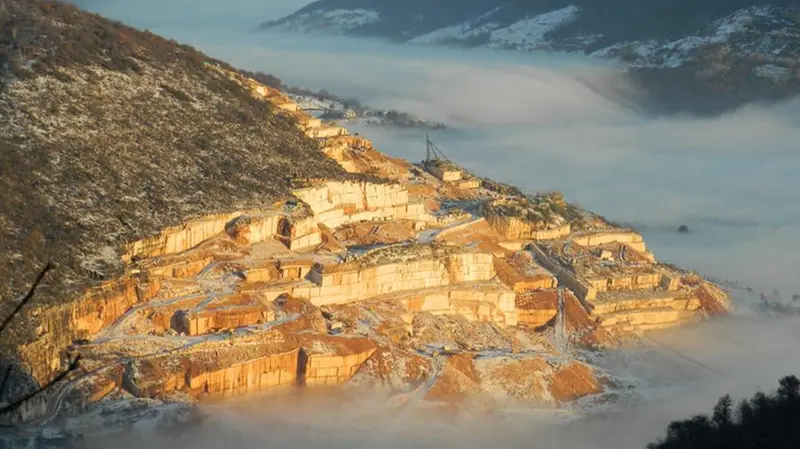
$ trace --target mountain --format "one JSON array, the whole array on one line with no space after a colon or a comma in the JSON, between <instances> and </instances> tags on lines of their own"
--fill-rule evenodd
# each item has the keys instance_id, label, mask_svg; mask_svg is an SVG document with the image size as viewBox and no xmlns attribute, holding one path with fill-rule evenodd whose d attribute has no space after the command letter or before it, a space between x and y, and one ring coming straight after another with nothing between
<instances>
[{"instance_id":1,"label":"mountain","mask_svg":"<svg viewBox=\"0 0 800 449\"><path fill-rule=\"evenodd\" d=\"M699 0L663 0L645 3L631 0L612 0L598 3L585 0L545 0L523 1L477 0L464 2L440 1L435 2L376 0L322 0L313 3L284 18L262 24L260 28L278 31L319 32L385 38L411 44L431 44L522 51L563 51L614 59L624 62L632 79L643 85L665 112L719 113L748 102L778 100L797 94L800 89L800 3L794 0Z\"/></svg>"},{"instance_id":2,"label":"mountain","mask_svg":"<svg viewBox=\"0 0 800 449\"><path fill-rule=\"evenodd\" d=\"M133 428L153 429L203 421L195 405L210 399L345 385L349 395L384 393L387 409L525 406L549 408L600 405L624 395L631 385L592 364L607 348L634 341L642 331L697 322L729 311L727 294L698 275L657 261L639 234L569 203L558 193L526 194L514 187L478 177L441 156L431 141L428 160L415 164L383 154L368 140L306 113L267 76L244 72L187 47L57 2L38 0L4 0L0 5L2 80L0 91L0 233L1 315L12 324L0 327L0 422L45 445L101 429L106 435L128 435ZM51 260L55 265L31 298L24 294L40 268Z\"/></svg>"}]
</instances>

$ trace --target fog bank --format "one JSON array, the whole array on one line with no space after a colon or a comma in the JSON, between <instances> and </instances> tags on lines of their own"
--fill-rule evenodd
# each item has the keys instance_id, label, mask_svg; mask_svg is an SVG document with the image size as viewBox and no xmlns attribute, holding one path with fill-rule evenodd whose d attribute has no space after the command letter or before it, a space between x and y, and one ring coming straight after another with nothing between
<instances>
[{"instance_id":1,"label":"fog bank","mask_svg":"<svg viewBox=\"0 0 800 449\"><path fill-rule=\"evenodd\" d=\"M738 401L758 391L775 391L779 377L800 370L795 348L800 341L800 319L769 320L741 317L681 330L656 333L649 337L654 348L615 352L594 361L600 366L613 369L620 379L634 382L635 390L621 393L619 402L612 409L583 416L576 411L560 412L524 409L487 411L478 409L433 411L429 409L406 410L387 407L387 397L374 393L336 390L328 396L322 393L232 400L205 406L208 417L204 425L184 432L152 433L148 422L139 423L129 437L110 440L90 437L84 442L91 449L113 446L123 449L132 449L146 445L153 449L183 447L197 449L235 448L254 449L267 447L312 449L379 448L445 448L482 449L486 447L501 449L537 448L556 449L640 449L664 434L668 422L677 419L686 419L697 413L709 413L721 395L730 394Z\"/></svg>"},{"instance_id":2,"label":"fog bank","mask_svg":"<svg viewBox=\"0 0 800 449\"><path fill-rule=\"evenodd\" d=\"M648 99L625 79L614 65L572 56L533 55L404 46L342 38L316 38L274 35L249 36L246 43L234 44L221 36L212 44L190 33L205 51L247 68L272 72L292 83L325 89L346 96L353 96L376 107L409 111L454 127L431 136L447 156L481 175L509 182L531 191L560 190L571 200L615 220L639 227L659 258L718 277L739 281L759 291L779 290L785 297L800 293L800 201L800 158L796 156L800 139L800 100L767 108L752 106L718 118L652 118L641 113ZM357 131L374 140L380 149L414 161L424 157L424 131L355 127ZM693 231L687 235L674 232L683 223Z\"/></svg>"}]
</instances>

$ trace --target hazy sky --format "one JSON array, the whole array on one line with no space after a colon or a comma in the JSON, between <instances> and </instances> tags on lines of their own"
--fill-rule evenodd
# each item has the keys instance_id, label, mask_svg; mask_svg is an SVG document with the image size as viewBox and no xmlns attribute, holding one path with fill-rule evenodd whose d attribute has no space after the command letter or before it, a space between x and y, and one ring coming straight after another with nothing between
<instances>
[{"instance_id":1,"label":"hazy sky","mask_svg":"<svg viewBox=\"0 0 800 449\"><path fill-rule=\"evenodd\" d=\"M448 123L455 130L433 133L434 142L451 158L480 174L511 182L531 191L562 190L569 199L618 221L631 223L640 228L657 258L744 283L764 292L776 287L784 297L800 293L800 101L769 107L750 107L712 120L683 117L655 119L639 115L630 100L645 101L610 63L575 57L437 49L340 38L247 33L258 23L289 12L305 2L181 0L97 1L90 8L106 15L174 37L244 68L274 73L289 82L356 97L378 107L406 110ZM661 336L703 365L664 353L619 355L615 367L641 380L640 389L653 399L643 407L565 429L536 427L530 417L484 421L483 435L460 435L442 422L407 425L393 421L362 421L334 407L299 416L290 426L277 419L273 401L260 404L264 415L223 409L216 423L225 430L245 425L255 442L241 447L264 447L267 441L282 447L441 447L441 441L421 441L417 436L446 436L463 447L523 447L615 449L641 447L664 429L670 419L709 410L723 392L749 396L758 388L773 389L781 375L800 371L796 350L800 341L799 320L767 321L744 317ZM418 161L424 152L424 131L356 128L388 153ZM227 432L199 432L195 448L219 447ZM692 233L680 234L675 231L678 225L687 224ZM736 304L745 309L749 300L743 299Z\"/></svg>"},{"instance_id":2,"label":"hazy sky","mask_svg":"<svg viewBox=\"0 0 800 449\"><path fill-rule=\"evenodd\" d=\"M80 6L121 20L130 22L138 26L150 28L152 31L178 28L197 29L208 27L216 27L222 24L229 29L247 29L252 28L265 21L279 18L289 14L312 1L306 0L227 0L221 1L173 0L72 0Z\"/></svg>"}]
</instances>

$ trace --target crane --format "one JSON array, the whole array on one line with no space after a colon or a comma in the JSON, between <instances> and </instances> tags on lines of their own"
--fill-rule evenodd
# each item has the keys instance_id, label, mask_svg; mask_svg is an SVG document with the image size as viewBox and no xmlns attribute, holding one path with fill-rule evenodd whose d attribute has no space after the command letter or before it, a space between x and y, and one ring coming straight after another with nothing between
<instances>
[{"instance_id":1,"label":"crane","mask_svg":"<svg viewBox=\"0 0 800 449\"><path fill-rule=\"evenodd\" d=\"M449 162L449 160L444 154L430 139L428 133L426 133L426 159L422 162L426 164L435 161L445 161Z\"/></svg>"}]
</instances>

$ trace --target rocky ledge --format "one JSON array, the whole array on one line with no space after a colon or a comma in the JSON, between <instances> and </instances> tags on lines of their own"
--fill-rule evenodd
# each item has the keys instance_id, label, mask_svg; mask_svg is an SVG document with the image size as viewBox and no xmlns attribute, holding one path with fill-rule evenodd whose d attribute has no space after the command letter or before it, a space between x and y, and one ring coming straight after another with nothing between
<instances>
[{"instance_id":1,"label":"rocky ledge","mask_svg":"<svg viewBox=\"0 0 800 449\"><path fill-rule=\"evenodd\" d=\"M66 333L72 342L65 352L82 354L80 368L5 419L35 425L115 407L146 411L158 404L177 404L254 394L277 394L291 389L376 388L387 394L389 407L454 407L468 403L493 407L515 403L556 409L577 400L601 400L616 389L612 376L581 360L581 350L610 348L647 330L681 325L728 311L726 293L695 275L659 264L635 230L618 228L601 217L567 204L559 194L526 196L514 188L475 177L450 161L430 161L417 165L381 154L369 141L304 113L284 94L219 65L209 64L206 69L227 76L256 99L273 105L319 144L319 150L348 172L365 175L364 180L296 179L290 197L269 207L203 217L127 245L121 259L125 273L90 290L80 300L38 311L42 333ZM18 356L42 383L65 354L43 338L19 347Z\"/></svg>"}]
</instances>

